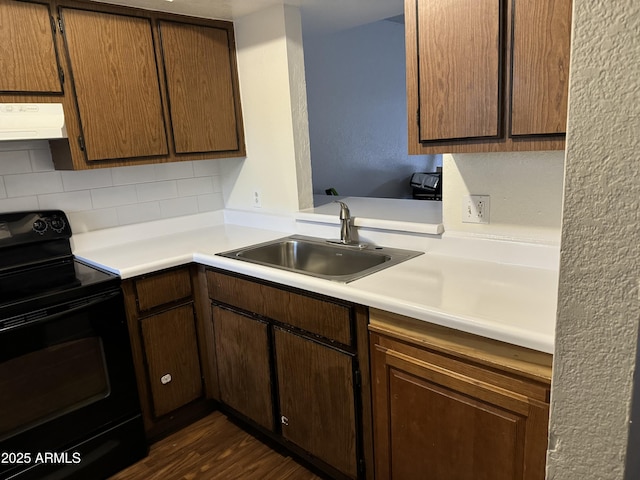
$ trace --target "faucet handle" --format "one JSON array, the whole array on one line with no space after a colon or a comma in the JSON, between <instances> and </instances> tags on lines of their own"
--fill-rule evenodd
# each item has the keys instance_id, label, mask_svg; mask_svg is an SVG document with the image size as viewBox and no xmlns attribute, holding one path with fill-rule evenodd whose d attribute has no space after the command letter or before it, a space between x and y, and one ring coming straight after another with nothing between
<instances>
[{"instance_id":1,"label":"faucet handle","mask_svg":"<svg viewBox=\"0 0 640 480\"><path fill-rule=\"evenodd\" d=\"M332 202L334 203L338 203L339 204L341 209L340 212L340 219L342 220L346 220L350 219L350 213L349 208L347 204L341 201L336 201Z\"/></svg>"}]
</instances>

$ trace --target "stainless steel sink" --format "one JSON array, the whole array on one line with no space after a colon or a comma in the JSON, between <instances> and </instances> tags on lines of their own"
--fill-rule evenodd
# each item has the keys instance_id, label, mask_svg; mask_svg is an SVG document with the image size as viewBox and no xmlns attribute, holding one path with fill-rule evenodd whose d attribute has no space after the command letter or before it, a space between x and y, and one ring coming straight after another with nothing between
<instances>
[{"instance_id":1,"label":"stainless steel sink","mask_svg":"<svg viewBox=\"0 0 640 480\"><path fill-rule=\"evenodd\" d=\"M367 245L346 245L331 243L323 239L298 235L291 236L218 254L221 256L295 272L346 283L386 268L422 254L422 252Z\"/></svg>"}]
</instances>

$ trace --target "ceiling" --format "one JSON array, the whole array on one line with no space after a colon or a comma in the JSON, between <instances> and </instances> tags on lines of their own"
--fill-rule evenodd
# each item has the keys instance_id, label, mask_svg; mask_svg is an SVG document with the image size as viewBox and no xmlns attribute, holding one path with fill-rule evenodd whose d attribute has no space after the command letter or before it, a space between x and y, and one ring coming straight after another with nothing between
<instances>
[{"instance_id":1,"label":"ceiling","mask_svg":"<svg viewBox=\"0 0 640 480\"><path fill-rule=\"evenodd\" d=\"M106 3L121 5L208 18L231 20L253 13L273 5L289 4L300 7L301 11L303 31L305 35L326 33L350 28L399 15L403 13L403 0L172 0L97 0Z\"/></svg>"}]
</instances>

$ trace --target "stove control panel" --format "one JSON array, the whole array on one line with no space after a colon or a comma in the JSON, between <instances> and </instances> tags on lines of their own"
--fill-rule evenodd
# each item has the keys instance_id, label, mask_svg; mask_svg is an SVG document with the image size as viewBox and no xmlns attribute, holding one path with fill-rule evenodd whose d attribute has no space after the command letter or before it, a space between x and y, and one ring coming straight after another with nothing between
<instances>
[{"instance_id":1,"label":"stove control panel","mask_svg":"<svg viewBox=\"0 0 640 480\"><path fill-rule=\"evenodd\" d=\"M16 245L60 239L69 239L72 234L68 219L63 211L57 210L44 210L46 211L27 212L0 213L0 247Z\"/></svg>"}]
</instances>

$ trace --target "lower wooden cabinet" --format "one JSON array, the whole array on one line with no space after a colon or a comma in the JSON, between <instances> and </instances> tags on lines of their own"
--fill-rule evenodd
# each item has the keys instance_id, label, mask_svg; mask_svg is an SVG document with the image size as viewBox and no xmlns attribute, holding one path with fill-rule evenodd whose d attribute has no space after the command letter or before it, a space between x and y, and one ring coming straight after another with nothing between
<instances>
[{"instance_id":1,"label":"lower wooden cabinet","mask_svg":"<svg viewBox=\"0 0 640 480\"><path fill-rule=\"evenodd\" d=\"M279 411L283 437L298 446L353 478L357 478L358 460L356 440L356 404L354 390L354 362L353 355L343 353L275 326L274 331L274 344L279 397Z\"/></svg>"},{"instance_id":2,"label":"lower wooden cabinet","mask_svg":"<svg viewBox=\"0 0 640 480\"><path fill-rule=\"evenodd\" d=\"M208 292L212 303L212 323L215 341L215 361L219 401L235 414L290 450L325 471L331 478L342 479L373 478L372 434L366 308L310 293L298 291L211 269L207 273Z\"/></svg>"},{"instance_id":3,"label":"lower wooden cabinet","mask_svg":"<svg viewBox=\"0 0 640 480\"><path fill-rule=\"evenodd\" d=\"M274 424L270 367L269 326L266 322L216 306L212 306L212 315L215 320L215 337L217 362L219 377L220 400L265 428L273 431Z\"/></svg>"},{"instance_id":4,"label":"lower wooden cabinet","mask_svg":"<svg viewBox=\"0 0 640 480\"><path fill-rule=\"evenodd\" d=\"M200 370L193 306L187 304L141 319L140 324L147 366L147 370L154 416L160 417L202 396L202 378Z\"/></svg>"},{"instance_id":5,"label":"lower wooden cabinet","mask_svg":"<svg viewBox=\"0 0 640 480\"><path fill-rule=\"evenodd\" d=\"M376 455L376 480L448 479L465 480L544 480L551 367L551 356L434 326L372 310L370 330L374 416L374 440Z\"/></svg>"},{"instance_id":6,"label":"lower wooden cabinet","mask_svg":"<svg viewBox=\"0 0 640 480\"><path fill-rule=\"evenodd\" d=\"M123 282L129 330L143 417L148 437L153 440L161 437L183 426L208 411L205 400L206 344L197 299L197 266L183 266L134 278Z\"/></svg>"}]
</instances>

